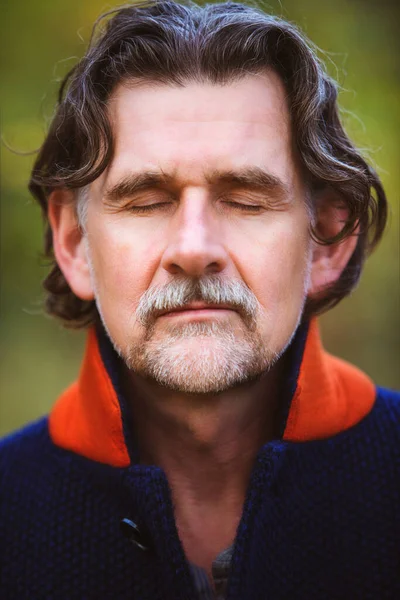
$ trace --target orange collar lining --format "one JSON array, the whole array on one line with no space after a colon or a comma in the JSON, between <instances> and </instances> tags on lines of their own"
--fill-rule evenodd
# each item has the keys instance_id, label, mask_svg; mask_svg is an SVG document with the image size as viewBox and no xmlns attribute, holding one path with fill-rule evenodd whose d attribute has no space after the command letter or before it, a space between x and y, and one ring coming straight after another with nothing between
<instances>
[{"instance_id":1,"label":"orange collar lining","mask_svg":"<svg viewBox=\"0 0 400 600\"><path fill-rule=\"evenodd\" d=\"M375 385L367 376L354 366L325 352L322 346L317 320L311 319L295 392L291 402L283 439L299 442L330 437L353 426L369 413L373 406L376 394ZM96 461L118 467L125 467L131 463L124 436L121 409L114 387L101 357L95 330L91 328L88 333L87 345L79 379L59 397L49 416L49 429L51 438L56 445Z\"/></svg>"}]
</instances>

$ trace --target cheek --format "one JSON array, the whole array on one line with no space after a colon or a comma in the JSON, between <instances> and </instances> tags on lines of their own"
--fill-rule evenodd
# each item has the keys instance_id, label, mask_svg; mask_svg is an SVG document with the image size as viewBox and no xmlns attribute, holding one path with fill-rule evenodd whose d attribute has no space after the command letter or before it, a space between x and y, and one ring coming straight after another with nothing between
<instances>
[{"instance_id":1,"label":"cheek","mask_svg":"<svg viewBox=\"0 0 400 600\"><path fill-rule=\"evenodd\" d=\"M252 273L253 278L252 287L263 309L259 324L261 336L265 339L269 347L279 352L285 347L294 331L304 303L304 291L307 268L307 241L295 236L290 232L283 230L276 233L270 243L266 245L262 262L258 262L257 267Z\"/></svg>"},{"instance_id":2,"label":"cheek","mask_svg":"<svg viewBox=\"0 0 400 600\"><path fill-rule=\"evenodd\" d=\"M95 235L96 243L91 247L93 267L95 274L98 292L103 311L107 312L111 308L114 314L116 307L121 312L134 310L141 296L148 287L153 274L154 256L156 252L154 241L149 236L135 235L130 228L120 227L110 227Z\"/></svg>"},{"instance_id":3,"label":"cheek","mask_svg":"<svg viewBox=\"0 0 400 600\"><path fill-rule=\"evenodd\" d=\"M240 257L238 244L236 248L237 263L241 265L241 276L256 294L260 303L268 312L290 307L293 303L296 306L302 302L307 263L307 250L308 246L307 237L299 235L294 228L283 222L272 230L268 232L264 231L262 236L252 237L252 245L248 244L248 238L241 243L242 249Z\"/></svg>"}]
</instances>

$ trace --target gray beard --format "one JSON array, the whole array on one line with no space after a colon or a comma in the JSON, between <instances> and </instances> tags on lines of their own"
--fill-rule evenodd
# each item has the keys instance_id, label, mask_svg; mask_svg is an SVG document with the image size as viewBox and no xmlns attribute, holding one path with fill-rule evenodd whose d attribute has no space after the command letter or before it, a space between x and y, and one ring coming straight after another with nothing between
<instances>
[{"instance_id":1,"label":"gray beard","mask_svg":"<svg viewBox=\"0 0 400 600\"><path fill-rule=\"evenodd\" d=\"M260 378L262 374L270 370L282 354L270 353L256 331L248 331L243 327L239 337L229 329L229 323L213 322L193 322L181 324L175 324L164 328L160 335L155 327L138 343L122 356L128 368L147 380L151 380L170 390L190 394L215 394Z\"/></svg>"},{"instance_id":2,"label":"gray beard","mask_svg":"<svg viewBox=\"0 0 400 600\"><path fill-rule=\"evenodd\" d=\"M96 303L105 329L116 350L130 370L145 379L156 383L172 391L190 394L215 394L257 380L274 366L289 345L301 320L301 309L294 331L284 347L278 350L269 348L268 340L263 340L258 329L259 304L253 293L241 281L224 281L219 277L210 276L199 281L181 280L177 279L166 285L149 289L141 298L137 311L136 317L143 327L143 336L123 349L115 344L104 321L97 292ZM161 328L154 314L154 310L182 307L191 300L200 300L212 303L228 302L232 306L237 306L241 317L239 328L227 321L171 323L164 322ZM95 288L95 279L92 273Z\"/></svg>"}]
</instances>

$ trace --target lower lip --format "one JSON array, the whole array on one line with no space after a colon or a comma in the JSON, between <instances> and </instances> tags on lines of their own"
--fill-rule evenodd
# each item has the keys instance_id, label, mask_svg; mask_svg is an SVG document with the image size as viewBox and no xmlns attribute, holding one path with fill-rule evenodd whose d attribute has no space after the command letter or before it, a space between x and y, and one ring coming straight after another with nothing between
<instances>
[{"instance_id":1,"label":"lower lip","mask_svg":"<svg viewBox=\"0 0 400 600\"><path fill-rule=\"evenodd\" d=\"M173 318L173 317L196 318L206 318L222 316L234 312L233 310L227 309L189 309L191 310L175 311L162 315L162 317Z\"/></svg>"}]
</instances>

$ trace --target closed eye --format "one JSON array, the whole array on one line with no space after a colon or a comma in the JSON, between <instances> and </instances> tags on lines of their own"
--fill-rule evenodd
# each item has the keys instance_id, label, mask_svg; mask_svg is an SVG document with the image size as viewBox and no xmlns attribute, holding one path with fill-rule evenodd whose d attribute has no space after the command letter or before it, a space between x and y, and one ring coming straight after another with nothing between
<instances>
[{"instance_id":1,"label":"closed eye","mask_svg":"<svg viewBox=\"0 0 400 600\"><path fill-rule=\"evenodd\" d=\"M243 211L252 212L259 212L264 209L264 207L260 205L256 205L241 203L239 203L231 201L224 201L224 204L231 206L236 209Z\"/></svg>"},{"instance_id":2,"label":"closed eye","mask_svg":"<svg viewBox=\"0 0 400 600\"><path fill-rule=\"evenodd\" d=\"M132 205L128 207L128 210L137 214L144 213L148 213L165 208L171 205L171 202L161 202L142 206L138 205ZM224 201L223 203L230 206L235 209L246 212L251 212L255 213L259 212L265 208L260 205L255 205L243 203L239 203L231 201Z\"/></svg>"},{"instance_id":3,"label":"closed eye","mask_svg":"<svg viewBox=\"0 0 400 600\"><path fill-rule=\"evenodd\" d=\"M139 213L149 213L166 207L171 205L173 203L169 202L162 202L160 203L156 203L142 206L134 205L129 206L128 209L130 212Z\"/></svg>"}]
</instances>

